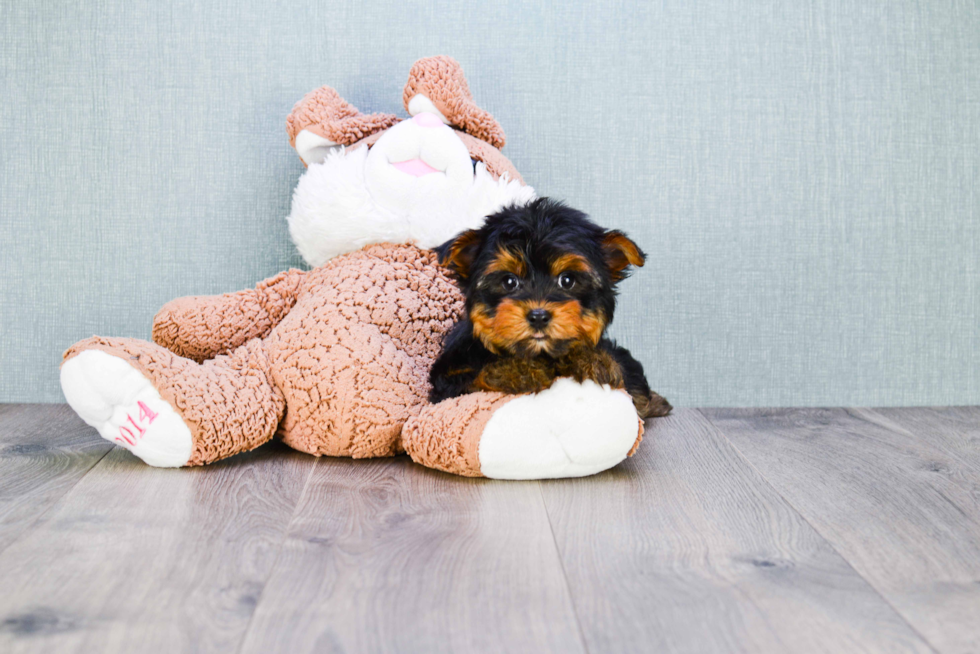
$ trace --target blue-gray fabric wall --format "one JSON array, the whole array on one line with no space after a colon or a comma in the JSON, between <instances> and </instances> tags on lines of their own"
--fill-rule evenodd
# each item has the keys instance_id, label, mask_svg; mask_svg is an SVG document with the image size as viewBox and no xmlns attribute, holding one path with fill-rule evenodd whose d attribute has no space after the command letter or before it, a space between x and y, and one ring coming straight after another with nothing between
<instances>
[{"instance_id":1,"label":"blue-gray fabric wall","mask_svg":"<svg viewBox=\"0 0 980 654\"><path fill-rule=\"evenodd\" d=\"M564 198L606 225L626 229L649 252L648 265L625 284L613 333L639 355L655 387L679 405L883 405L980 403L980 202L980 7L976 2L687 0L675 2L311 2L277 3L252 0L189 2L0 0L0 276L0 401L63 401L56 378L61 353L70 343L92 334L147 337L156 308L172 297L239 290L300 261L289 242L284 218L302 166L287 142L283 119L303 93L327 83L364 111L401 112L401 89L415 58L448 53L462 62L477 101L496 115L510 138L505 152L540 193Z\"/></svg>"}]
</instances>

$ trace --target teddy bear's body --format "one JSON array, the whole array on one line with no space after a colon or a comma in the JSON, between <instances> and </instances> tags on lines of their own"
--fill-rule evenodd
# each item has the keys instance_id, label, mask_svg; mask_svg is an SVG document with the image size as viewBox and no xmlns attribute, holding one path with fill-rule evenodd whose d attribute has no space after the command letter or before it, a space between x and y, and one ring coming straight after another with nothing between
<instances>
[{"instance_id":1,"label":"teddy bear's body","mask_svg":"<svg viewBox=\"0 0 980 654\"><path fill-rule=\"evenodd\" d=\"M189 464L210 462L214 457L257 446L277 433L289 447L316 455L349 456L356 458L389 456L406 451L400 439L405 422L422 409L428 392L428 372L439 353L439 342L462 313L462 295L431 252L410 245L381 244L339 257L312 271L290 270L260 284L256 289L221 296L180 298L162 307L154 322L154 345L134 339L91 338L75 345L66 358L91 350L123 354L162 391L163 398L185 408L183 415L195 438ZM195 407L219 408L205 415ZM248 434L247 443L235 438L235 434Z\"/></svg>"},{"instance_id":2,"label":"teddy bear's body","mask_svg":"<svg viewBox=\"0 0 980 654\"><path fill-rule=\"evenodd\" d=\"M507 204L535 197L500 151L504 134L491 116L474 105L457 63L441 56L415 63L404 101L414 119L405 121L382 115L363 116L326 86L303 99L288 120L291 141L310 167L295 193L289 227L299 249L315 268L311 271L289 270L250 289L220 296L182 298L168 303L154 319L153 343L135 339L94 337L75 344L65 354L61 382L69 403L88 423L153 466L205 465L260 445L278 434L289 447L316 455L378 457L406 452L423 465L465 475L516 479L588 475L615 465L636 447L642 430L630 399L624 392L564 379L534 397L477 393L430 405L428 374L445 334L463 313L462 295L428 248L482 222L482 217ZM470 129L469 135L446 126L450 123Z\"/></svg>"},{"instance_id":3,"label":"teddy bear's body","mask_svg":"<svg viewBox=\"0 0 980 654\"><path fill-rule=\"evenodd\" d=\"M284 396L286 409L279 430L284 441L293 448L316 455L349 456L356 458L388 456L405 451L400 439L404 423L424 406L429 388L428 372L439 353L439 343L462 312L462 299L456 286L436 263L433 253L413 246L375 245L335 259L303 276L295 309L276 326L265 340L273 379ZM370 387L371 393L359 392Z\"/></svg>"}]
</instances>

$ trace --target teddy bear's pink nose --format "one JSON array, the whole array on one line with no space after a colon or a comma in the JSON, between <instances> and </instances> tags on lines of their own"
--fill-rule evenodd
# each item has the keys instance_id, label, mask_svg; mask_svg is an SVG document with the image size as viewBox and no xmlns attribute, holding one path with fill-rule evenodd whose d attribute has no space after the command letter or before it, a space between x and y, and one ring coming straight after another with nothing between
<instances>
[{"instance_id":1,"label":"teddy bear's pink nose","mask_svg":"<svg viewBox=\"0 0 980 654\"><path fill-rule=\"evenodd\" d=\"M414 122L421 127L432 128L443 126L444 124L436 115L428 112L421 112L413 117Z\"/></svg>"}]
</instances>

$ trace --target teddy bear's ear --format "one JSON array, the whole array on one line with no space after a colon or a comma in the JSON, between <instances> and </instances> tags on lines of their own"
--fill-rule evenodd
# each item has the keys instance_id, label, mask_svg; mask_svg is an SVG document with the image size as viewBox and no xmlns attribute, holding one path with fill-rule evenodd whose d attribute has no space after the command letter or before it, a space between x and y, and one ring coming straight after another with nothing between
<instances>
[{"instance_id":1,"label":"teddy bear's ear","mask_svg":"<svg viewBox=\"0 0 980 654\"><path fill-rule=\"evenodd\" d=\"M646 257L642 250L629 238L622 232L618 230L605 231L601 244L606 263L614 282L624 279L628 274L628 266L643 267Z\"/></svg>"},{"instance_id":2,"label":"teddy bear's ear","mask_svg":"<svg viewBox=\"0 0 980 654\"><path fill-rule=\"evenodd\" d=\"M346 102L334 89L325 86L311 92L296 104L287 119L287 132L290 138L290 142L306 165L320 162L332 151L340 146L349 146L377 132L387 129L400 121L396 116L388 114L363 114L355 107Z\"/></svg>"},{"instance_id":3,"label":"teddy bear's ear","mask_svg":"<svg viewBox=\"0 0 980 654\"><path fill-rule=\"evenodd\" d=\"M474 101L460 65L449 56L437 56L417 60L413 66L403 93L403 104L412 117L422 112L434 113L444 122L457 128L500 149L506 144L503 130L490 113L480 108Z\"/></svg>"},{"instance_id":4,"label":"teddy bear's ear","mask_svg":"<svg viewBox=\"0 0 980 654\"><path fill-rule=\"evenodd\" d=\"M484 236L482 230L472 229L460 234L454 238L435 248L439 263L458 274L460 278L464 280L468 279L473 264L482 246Z\"/></svg>"}]
</instances>

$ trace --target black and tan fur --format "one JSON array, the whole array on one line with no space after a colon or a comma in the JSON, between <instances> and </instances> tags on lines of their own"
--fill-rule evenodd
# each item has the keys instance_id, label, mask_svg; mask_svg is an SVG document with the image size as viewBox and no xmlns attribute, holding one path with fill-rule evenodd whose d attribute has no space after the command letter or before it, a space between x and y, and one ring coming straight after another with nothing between
<instances>
[{"instance_id":1,"label":"black and tan fur","mask_svg":"<svg viewBox=\"0 0 980 654\"><path fill-rule=\"evenodd\" d=\"M590 380L628 391L642 418L666 415L671 407L662 397L650 390L641 365L629 352L604 336L615 309L617 283L626 278L630 268L644 265L646 255L621 231L604 229L591 222L585 214L544 197L524 206L510 206L487 218L483 228L466 231L437 249L441 263L455 272L466 297L467 317L450 332L430 374L432 402L480 390L518 394L546 390L557 377L570 377L578 381Z\"/></svg>"}]
</instances>

